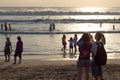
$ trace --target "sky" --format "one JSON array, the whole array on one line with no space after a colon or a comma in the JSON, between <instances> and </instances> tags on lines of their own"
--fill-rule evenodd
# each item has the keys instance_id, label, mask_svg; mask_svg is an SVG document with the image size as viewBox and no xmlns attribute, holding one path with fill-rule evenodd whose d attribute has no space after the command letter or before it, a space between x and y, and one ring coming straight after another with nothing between
<instances>
[{"instance_id":1,"label":"sky","mask_svg":"<svg viewBox=\"0 0 120 80\"><path fill-rule=\"evenodd\" d=\"M120 7L120 0L0 0L0 7L10 7L8 6L13 7L29 7L27 6L32 7Z\"/></svg>"}]
</instances>

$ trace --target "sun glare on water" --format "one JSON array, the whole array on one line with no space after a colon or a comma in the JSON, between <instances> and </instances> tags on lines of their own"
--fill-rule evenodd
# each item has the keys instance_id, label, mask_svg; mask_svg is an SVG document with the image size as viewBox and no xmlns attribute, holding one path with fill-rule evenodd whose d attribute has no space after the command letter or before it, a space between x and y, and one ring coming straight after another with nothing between
<instances>
[{"instance_id":1,"label":"sun glare on water","mask_svg":"<svg viewBox=\"0 0 120 80\"><path fill-rule=\"evenodd\" d=\"M81 10L79 11L84 12L101 12L105 11L105 8L101 7L84 7L79 9Z\"/></svg>"},{"instance_id":2,"label":"sun glare on water","mask_svg":"<svg viewBox=\"0 0 120 80\"><path fill-rule=\"evenodd\" d=\"M86 32L89 31L99 31L104 30L102 29L104 28L99 26L103 24L100 23L86 23L82 24L75 24L73 25L77 27L73 27L75 28L72 30L77 30ZM83 7L85 8L81 8L77 9L77 11L84 12L92 12L90 13L99 12L103 12L107 9L106 8L98 7ZM108 17L101 15L103 16L99 15L79 15L81 16L76 16L76 19L91 20L94 19L101 19L108 18Z\"/></svg>"}]
</instances>

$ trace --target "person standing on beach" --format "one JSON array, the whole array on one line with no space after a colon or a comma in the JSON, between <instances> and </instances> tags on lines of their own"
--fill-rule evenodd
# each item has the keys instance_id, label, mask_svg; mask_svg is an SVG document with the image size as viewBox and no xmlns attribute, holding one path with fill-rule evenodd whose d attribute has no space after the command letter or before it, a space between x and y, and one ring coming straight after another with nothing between
<instances>
[{"instance_id":1,"label":"person standing on beach","mask_svg":"<svg viewBox=\"0 0 120 80\"><path fill-rule=\"evenodd\" d=\"M115 30L115 25L113 25L113 30Z\"/></svg>"},{"instance_id":2,"label":"person standing on beach","mask_svg":"<svg viewBox=\"0 0 120 80\"><path fill-rule=\"evenodd\" d=\"M50 22L49 31L52 31L52 24Z\"/></svg>"},{"instance_id":3,"label":"person standing on beach","mask_svg":"<svg viewBox=\"0 0 120 80\"><path fill-rule=\"evenodd\" d=\"M9 29L11 32L11 24L9 24Z\"/></svg>"},{"instance_id":4,"label":"person standing on beach","mask_svg":"<svg viewBox=\"0 0 120 80\"><path fill-rule=\"evenodd\" d=\"M9 37L6 37L6 40L4 49L5 61L5 62L9 62L10 60L10 55L12 51L12 47L11 42Z\"/></svg>"},{"instance_id":5,"label":"person standing on beach","mask_svg":"<svg viewBox=\"0 0 120 80\"><path fill-rule=\"evenodd\" d=\"M78 40L77 34L75 34L73 39L74 43L74 56L76 54L77 50L77 38Z\"/></svg>"},{"instance_id":6,"label":"person standing on beach","mask_svg":"<svg viewBox=\"0 0 120 80\"><path fill-rule=\"evenodd\" d=\"M78 76L78 80L82 80L82 71L84 67L85 73L85 80L89 80L89 74L90 60L90 56L92 45L91 41L90 43L90 38L88 33L83 33L82 37L78 40L77 44L79 48L79 57L77 63Z\"/></svg>"},{"instance_id":7,"label":"person standing on beach","mask_svg":"<svg viewBox=\"0 0 120 80\"><path fill-rule=\"evenodd\" d=\"M5 27L5 31L9 30L7 28L7 22L5 22L4 27Z\"/></svg>"},{"instance_id":8,"label":"person standing on beach","mask_svg":"<svg viewBox=\"0 0 120 80\"><path fill-rule=\"evenodd\" d=\"M69 43L69 52L71 58L73 55L73 40L71 36L69 41L68 39Z\"/></svg>"},{"instance_id":9,"label":"person standing on beach","mask_svg":"<svg viewBox=\"0 0 120 80\"><path fill-rule=\"evenodd\" d=\"M66 35L64 34L62 38L62 42L63 48L62 49L64 53L63 56L64 58L66 55L66 43L67 45L66 39Z\"/></svg>"},{"instance_id":10,"label":"person standing on beach","mask_svg":"<svg viewBox=\"0 0 120 80\"><path fill-rule=\"evenodd\" d=\"M52 23L53 30L55 30L55 25L56 24Z\"/></svg>"},{"instance_id":11,"label":"person standing on beach","mask_svg":"<svg viewBox=\"0 0 120 80\"><path fill-rule=\"evenodd\" d=\"M104 35L100 32L96 32L95 36L95 40L96 40L92 45L92 58L91 67L92 75L94 78L94 80L104 80L103 77L102 66L99 65L99 66L95 63L94 58L97 53L97 51L98 45L96 44L102 45L106 45L104 44L106 43Z\"/></svg>"},{"instance_id":12,"label":"person standing on beach","mask_svg":"<svg viewBox=\"0 0 120 80\"><path fill-rule=\"evenodd\" d=\"M1 24L1 30L3 30L3 24Z\"/></svg>"},{"instance_id":13,"label":"person standing on beach","mask_svg":"<svg viewBox=\"0 0 120 80\"><path fill-rule=\"evenodd\" d=\"M17 39L18 40L16 44L16 46L14 58L14 64L16 64L16 59L18 55L19 58L19 64L21 64L22 55L23 49L23 43L20 36L18 36Z\"/></svg>"}]
</instances>

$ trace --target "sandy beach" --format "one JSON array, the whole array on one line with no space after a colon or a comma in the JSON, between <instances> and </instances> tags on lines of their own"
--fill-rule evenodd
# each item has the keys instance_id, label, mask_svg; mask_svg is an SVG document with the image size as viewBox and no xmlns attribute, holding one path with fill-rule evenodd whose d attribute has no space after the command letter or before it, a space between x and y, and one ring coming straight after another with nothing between
<instances>
[{"instance_id":1,"label":"sandy beach","mask_svg":"<svg viewBox=\"0 0 120 80\"><path fill-rule=\"evenodd\" d=\"M23 56L23 59L21 64L13 64L13 56L10 57L12 58L10 62L4 62L4 59L0 59L0 80L77 80L77 71L76 62L77 58L62 58L62 56L60 55L47 55L49 56L45 55L44 56L38 55L33 55L35 56L31 55L25 55L27 56ZM107 63L108 64L103 67L104 74L103 72L104 76L104 79L107 80L120 80L120 59L109 59ZM90 72L89 74L90 76L90 80L92 80L92 77ZM1 57L4 58L4 56ZM84 79L84 76L83 77Z\"/></svg>"}]
</instances>

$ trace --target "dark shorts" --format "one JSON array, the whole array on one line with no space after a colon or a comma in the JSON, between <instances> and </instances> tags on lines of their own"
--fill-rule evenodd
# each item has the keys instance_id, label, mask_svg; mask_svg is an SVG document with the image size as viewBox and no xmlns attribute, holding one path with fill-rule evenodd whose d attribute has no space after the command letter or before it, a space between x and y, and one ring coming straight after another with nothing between
<instances>
[{"instance_id":1,"label":"dark shorts","mask_svg":"<svg viewBox=\"0 0 120 80\"><path fill-rule=\"evenodd\" d=\"M15 52L15 55L13 56L18 57L16 56L21 57L22 53L23 52Z\"/></svg>"},{"instance_id":2,"label":"dark shorts","mask_svg":"<svg viewBox=\"0 0 120 80\"><path fill-rule=\"evenodd\" d=\"M92 60L91 65L92 76L98 77L96 76L102 76L102 66L97 66Z\"/></svg>"},{"instance_id":3,"label":"dark shorts","mask_svg":"<svg viewBox=\"0 0 120 80\"><path fill-rule=\"evenodd\" d=\"M70 45L70 49L74 48L73 47L73 45Z\"/></svg>"},{"instance_id":4,"label":"dark shorts","mask_svg":"<svg viewBox=\"0 0 120 80\"><path fill-rule=\"evenodd\" d=\"M90 67L90 59L80 59L82 60L78 60L77 63L77 67Z\"/></svg>"}]
</instances>

